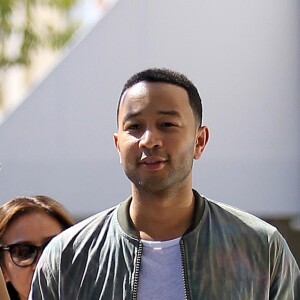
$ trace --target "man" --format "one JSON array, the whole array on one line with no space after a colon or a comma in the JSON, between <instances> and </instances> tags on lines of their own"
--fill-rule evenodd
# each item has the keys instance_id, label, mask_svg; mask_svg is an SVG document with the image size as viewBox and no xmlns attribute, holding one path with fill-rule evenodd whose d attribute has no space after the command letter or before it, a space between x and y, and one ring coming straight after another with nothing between
<instances>
[{"instance_id":1,"label":"man","mask_svg":"<svg viewBox=\"0 0 300 300\"><path fill-rule=\"evenodd\" d=\"M300 299L300 274L299 269L284 239L274 227L251 215L229 206L206 199L192 188L192 171L193 161L199 159L207 144L209 133L208 128L202 125L202 103L196 87L184 75L165 69L149 69L133 75L125 85L119 100L117 113L118 131L113 137L124 172L131 182L132 196L117 206L100 213L81 222L54 239L46 249L37 267L32 288L32 299L119 299L235 299L290 299Z\"/></svg>"}]
</instances>

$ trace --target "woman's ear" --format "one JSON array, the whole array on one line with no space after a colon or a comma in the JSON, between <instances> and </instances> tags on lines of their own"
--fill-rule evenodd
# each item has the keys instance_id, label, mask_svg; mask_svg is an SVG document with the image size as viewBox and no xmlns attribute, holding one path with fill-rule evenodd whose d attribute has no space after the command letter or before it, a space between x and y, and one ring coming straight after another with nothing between
<instances>
[{"instance_id":1,"label":"woman's ear","mask_svg":"<svg viewBox=\"0 0 300 300\"><path fill-rule=\"evenodd\" d=\"M3 300L7 300L5 299L9 300L10 299L8 293L6 285L4 281L9 282L5 279L3 278L6 277L2 274L1 267L0 269L0 299Z\"/></svg>"},{"instance_id":2,"label":"woman's ear","mask_svg":"<svg viewBox=\"0 0 300 300\"><path fill-rule=\"evenodd\" d=\"M194 159L199 159L201 156L205 148L209 138L209 132L208 127L204 126L200 127L199 126L196 136L196 138L194 152Z\"/></svg>"},{"instance_id":3,"label":"woman's ear","mask_svg":"<svg viewBox=\"0 0 300 300\"><path fill-rule=\"evenodd\" d=\"M9 281L10 281L5 270L5 267L3 266L1 266L0 273L0 278L2 275L2 277L7 284ZM1 281L1 277L0 279Z\"/></svg>"}]
</instances>

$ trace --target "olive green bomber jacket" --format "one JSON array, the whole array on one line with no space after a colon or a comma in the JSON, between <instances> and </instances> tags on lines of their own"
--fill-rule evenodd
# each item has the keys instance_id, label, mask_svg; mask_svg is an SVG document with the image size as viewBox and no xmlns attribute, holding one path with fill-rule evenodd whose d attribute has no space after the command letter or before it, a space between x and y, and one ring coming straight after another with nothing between
<instances>
[{"instance_id":1,"label":"olive green bomber jacket","mask_svg":"<svg viewBox=\"0 0 300 300\"><path fill-rule=\"evenodd\" d=\"M284 299L293 300L300 299L300 274L299 269L285 241L276 228L253 216L233 207L204 198L194 191L196 202L192 226L180 241L183 281L186 299L213 300L232 299L237 300ZM130 220L129 213L130 197L115 207L95 215L75 225L61 234L53 240L45 250L38 264L34 277L30 299L36 300L41 299L47 300L62 299L68 300L127 299L138 299L139 273L143 250L142 243L137 237Z\"/></svg>"}]
</instances>

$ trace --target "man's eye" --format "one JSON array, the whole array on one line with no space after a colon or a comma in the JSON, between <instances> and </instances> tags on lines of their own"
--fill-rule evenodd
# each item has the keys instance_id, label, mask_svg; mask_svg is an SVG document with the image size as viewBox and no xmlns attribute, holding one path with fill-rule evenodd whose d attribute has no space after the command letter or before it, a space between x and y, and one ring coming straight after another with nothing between
<instances>
[{"instance_id":1,"label":"man's eye","mask_svg":"<svg viewBox=\"0 0 300 300\"><path fill-rule=\"evenodd\" d=\"M164 122L166 123L162 123L162 127L170 127L177 126L173 123L169 122Z\"/></svg>"},{"instance_id":2,"label":"man's eye","mask_svg":"<svg viewBox=\"0 0 300 300\"><path fill-rule=\"evenodd\" d=\"M136 130L140 128L141 127L137 124L132 124L128 125L126 129L129 130Z\"/></svg>"}]
</instances>

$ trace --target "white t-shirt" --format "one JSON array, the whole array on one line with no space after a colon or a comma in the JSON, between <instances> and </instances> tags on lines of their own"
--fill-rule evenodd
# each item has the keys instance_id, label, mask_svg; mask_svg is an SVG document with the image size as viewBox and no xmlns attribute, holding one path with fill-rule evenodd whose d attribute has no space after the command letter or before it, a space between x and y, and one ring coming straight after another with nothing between
<instances>
[{"instance_id":1,"label":"white t-shirt","mask_svg":"<svg viewBox=\"0 0 300 300\"><path fill-rule=\"evenodd\" d=\"M161 299L168 300L180 300L184 299L184 292L182 272L182 266L180 248L179 242L181 238L180 237L175 239L167 241L148 241L142 240L143 246L143 250L139 280L138 291L138 299L141 300Z\"/></svg>"}]
</instances>

